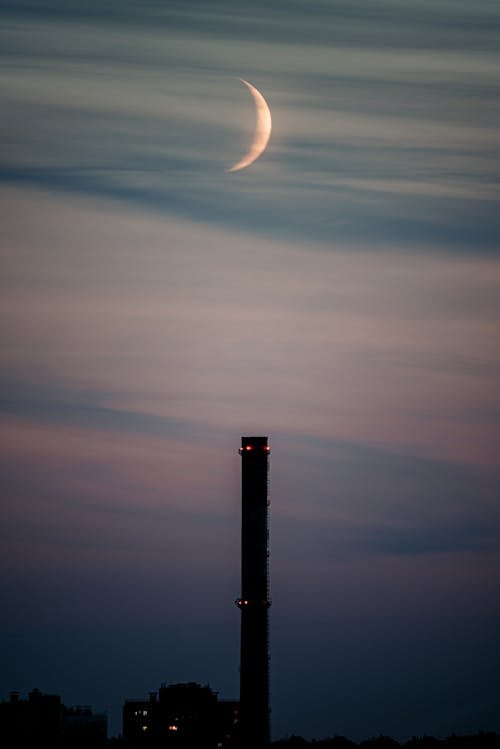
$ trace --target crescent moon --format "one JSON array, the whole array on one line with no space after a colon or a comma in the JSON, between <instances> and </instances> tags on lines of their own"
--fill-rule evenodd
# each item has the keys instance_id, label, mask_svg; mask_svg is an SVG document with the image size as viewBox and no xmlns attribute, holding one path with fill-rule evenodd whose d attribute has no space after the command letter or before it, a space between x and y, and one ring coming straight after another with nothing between
<instances>
[{"instance_id":1,"label":"crescent moon","mask_svg":"<svg viewBox=\"0 0 500 749\"><path fill-rule=\"evenodd\" d=\"M270 138L272 126L271 112L267 103L263 96L254 86L244 79L239 79L248 89L253 97L256 109L256 121L254 135L249 151L243 157L227 170L229 172L234 172L245 168L249 166L263 153L267 146Z\"/></svg>"}]
</instances>

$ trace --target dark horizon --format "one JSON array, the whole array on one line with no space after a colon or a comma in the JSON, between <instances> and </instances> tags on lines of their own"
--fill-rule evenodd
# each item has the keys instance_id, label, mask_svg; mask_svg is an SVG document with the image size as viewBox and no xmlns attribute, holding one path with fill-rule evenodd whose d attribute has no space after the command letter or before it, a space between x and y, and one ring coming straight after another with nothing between
<instances>
[{"instance_id":1,"label":"dark horizon","mask_svg":"<svg viewBox=\"0 0 500 749\"><path fill-rule=\"evenodd\" d=\"M111 747L123 745L129 747L149 746L142 737L126 739L125 709L130 703L129 712L137 705L150 706L152 697L158 695L158 688L145 695L142 702L136 698L124 700L123 709L124 722L118 734L103 734L102 726L107 725L107 716L96 712L92 705L67 706L60 694L48 694L34 687L26 697L15 691L11 692L8 700L0 700L0 738L8 736L13 740L19 740L19 736L12 732L12 727L19 729L19 725L12 722L12 708L36 706L36 712L23 712L24 739L29 742L37 737L49 741L67 740L71 736L72 746L89 748L106 746ZM276 749L298 749L312 745L318 749L348 749L352 747L372 747L376 749L389 749L396 746L417 749L429 749L442 746L450 749L469 746L478 749L497 749L500 745L500 734L485 729L462 735L455 732L439 737L427 734L415 735L404 741L399 741L383 732L355 741L349 737L332 732L324 736L308 739L292 733L273 740L268 744ZM80 719L102 724L94 735L88 731L89 726L84 724L83 731L79 733L75 723L69 723L72 733L67 735L66 740L54 722L54 707L59 706L69 721ZM218 695L210 686L194 682L185 684L159 685L159 692L173 690L196 689L200 692L208 691ZM197 738L192 738L193 743L181 744L186 747L206 746L201 735ZM223 745L237 749L248 745L236 738ZM264 748L266 744L255 744L251 746ZM218 698L222 705L228 700ZM207 747L212 745L208 740Z\"/></svg>"}]
</instances>

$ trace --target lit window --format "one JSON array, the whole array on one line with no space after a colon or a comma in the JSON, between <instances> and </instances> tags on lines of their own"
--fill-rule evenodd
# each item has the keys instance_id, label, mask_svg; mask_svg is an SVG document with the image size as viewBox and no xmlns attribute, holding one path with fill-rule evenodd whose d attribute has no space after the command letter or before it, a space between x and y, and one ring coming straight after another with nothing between
<instances>
[{"instance_id":1,"label":"lit window","mask_svg":"<svg viewBox=\"0 0 500 749\"><path fill-rule=\"evenodd\" d=\"M142 727L142 731L144 732L148 730L148 726L147 725L143 725Z\"/></svg>"},{"instance_id":2,"label":"lit window","mask_svg":"<svg viewBox=\"0 0 500 749\"><path fill-rule=\"evenodd\" d=\"M168 726L168 730L172 732L177 732L178 730L178 726L174 724Z\"/></svg>"},{"instance_id":3,"label":"lit window","mask_svg":"<svg viewBox=\"0 0 500 749\"><path fill-rule=\"evenodd\" d=\"M148 712L147 714L147 710L143 710L142 714L143 716L147 716Z\"/></svg>"}]
</instances>

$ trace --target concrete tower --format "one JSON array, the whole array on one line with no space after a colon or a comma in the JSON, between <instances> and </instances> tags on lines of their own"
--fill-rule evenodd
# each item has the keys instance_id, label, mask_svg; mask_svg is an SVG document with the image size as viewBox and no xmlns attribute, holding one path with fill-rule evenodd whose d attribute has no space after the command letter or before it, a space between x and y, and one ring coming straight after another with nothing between
<instances>
[{"instance_id":1,"label":"concrete tower","mask_svg":"<svg viewBox=\"0 0 500 749\"><path fill-rule=\"evenodd\" d=\"M268 745L270 740L269 687L269 634L268 611L270 605L269 588L268 548L269 466L269 449L267 437L242 437L242 445L239 451L242 458L242 522L241 545L241 597L235 602L241 610L240 692L240 717L242 744L247 749L262 749Z\"/></svg>"}]
</instances>

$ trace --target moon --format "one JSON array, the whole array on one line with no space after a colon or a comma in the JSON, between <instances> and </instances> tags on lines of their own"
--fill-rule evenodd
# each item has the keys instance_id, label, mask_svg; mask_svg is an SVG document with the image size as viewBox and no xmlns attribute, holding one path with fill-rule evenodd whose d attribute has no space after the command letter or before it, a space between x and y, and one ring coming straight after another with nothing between
<instances>
[{"instance_id":1,"label":"moon","mask_svg":"<svg viewBox=\"0 0 500 749\"><path fill-rule=\"evenodd\" d=\"M250 166L265 150L269 141L271 133L272 125L271 113L268 105L262 94L250 83L243 79L239 79L248 89L253 97L256 109L256 121L253 139L249 150L244 156L226 171L229 172L235 172Z\"/></svg>"}]
</instances>

